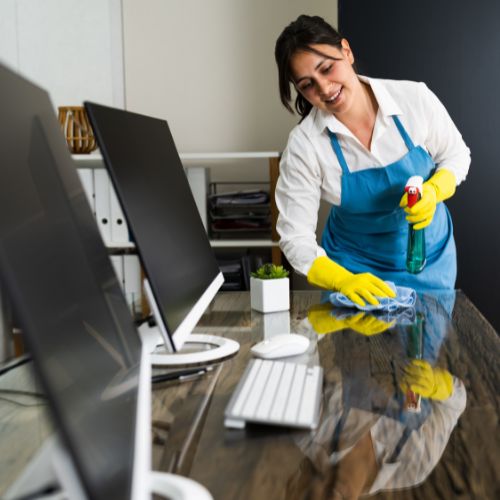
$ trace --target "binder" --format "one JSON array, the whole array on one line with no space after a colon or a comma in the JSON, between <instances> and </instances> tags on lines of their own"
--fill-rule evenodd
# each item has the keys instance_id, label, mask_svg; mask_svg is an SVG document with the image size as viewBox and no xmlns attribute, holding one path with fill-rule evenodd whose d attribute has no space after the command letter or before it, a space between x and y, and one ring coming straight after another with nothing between
<instances>
[{"instance_id":1,"label":"binder","mask_svg":"<svg viewBox=\"0 0 500 500\"><path fill-rule=\"evenodd\" d=\"M134 317L140 315L141 311L142 284L141 277L141 268L138 256L133 254L123 255L123 269L125 294L132 313Z\"/></svg>"},{"instance_id":2,"label":"binder","mask_svg":"<svg viewBox=\"0 0 500 500\"><path fill-rule=\"evenodd\" d=\"M124 271L123 256L121 255L112 255L111 254L110 259L115 270L116 275L119 282L121 286L124 291Z\"/></svg>"},{"instance_id":3,"label":"binder","mask_svg":"<svg viewBox=\"0 0 500 500\"><path fill-rule=\"evenodd\" d=\"M111 217L110 182L107 171L103 169L94 169L94 182L95 204L95 213L98 226L105 245L110 245L111 241Z\"/></svg>"},{"instance_id":4,"label":"binder","mask_svg":"<svg viewBox=\"0 0 500 500\"><path fill-rule=\"evenodd\" d=\"M80 179L83 188L88 201L92 212L95 216L94 184L93 170L89 168L83 168L81 169L77 169Z\"/></svg>"},{"instance_id":5,"label":"binder","mask_svg":"<svg viewBox=\"0 0 500 500\"><path fill-rule=\"evenodd\" d=\"M113 185L109 179L109 193L110 199L111 221L111 242L114 244L125 243L129 242L129 232L125 217Z\"/></svg>"},{"instance_id":6,"label":"binder","mask_svg":"<svg viewBox=\"0 0 500 500\"><path fill-rule=\"evenodd\" d=\"M207 198L209 175L209 169L202 167L187 167L185 170L188 181L205 229L207 231Z\"/></svg>"}]
</instances>

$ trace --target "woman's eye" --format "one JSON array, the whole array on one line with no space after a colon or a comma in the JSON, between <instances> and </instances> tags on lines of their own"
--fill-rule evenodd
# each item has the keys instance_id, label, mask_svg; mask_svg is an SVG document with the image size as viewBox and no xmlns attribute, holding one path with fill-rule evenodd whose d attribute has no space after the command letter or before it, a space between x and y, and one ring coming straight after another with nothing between
<instances>
[{"instance_id":1,"label":"woman's eye","mask_svg":"<svg viewBox=\"0 0 500 500\"><path fill-rule=\"evenodd\" d=\"M305 91L310 88L311 88L312 84L313 83L309 82L305 84L300 87L301 92L302 91Z\"/></svg>"},{"instance_id":2,"label":"woman's eye","mask_svg":"<svg viewBox=\"0 0 500 500\"><path fill-rule=\"evenodd\" d=\"M321 74L328 74L331 70L333 66L333 64L331 64L327 66L323 68L322 68L321 72L323 73Z\"/></svg>"}]
</instances>

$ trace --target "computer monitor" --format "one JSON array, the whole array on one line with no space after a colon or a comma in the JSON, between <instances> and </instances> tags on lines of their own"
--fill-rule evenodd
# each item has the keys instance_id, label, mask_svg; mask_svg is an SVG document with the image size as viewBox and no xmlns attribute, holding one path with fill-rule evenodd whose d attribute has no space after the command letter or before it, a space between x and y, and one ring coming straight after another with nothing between
<instances>
[{"instance_id":1,"label":"computer monitor","mask_svg":"<svg viewBox=\"0 0 500 500\"><path fill-rule=\"evenodd\" d=\"M217 345L216 349L153 358L154 363L169 364L185 364L218 361L234 354L240 347L235 341L213 336L192 335L192 330L222 284L224 279L218 267L167 122L163 120L105 106L87 102L85 104L98 144L124 212L147 278L145 288L160 332L169 351L175 353L187 342L204 342Z\"/></svg>"},{"instance_id":2,"label":"computer monitor","mask_svg":"<svg viewBox=\"0 0 500 500\"><path fill-rule=\"evenodd\" d=\"M0 65L0 152L2 159L0 170L0 279L7 290L50 405L62 446L56 446L46 458L52 464L49 468L71 499L145 499L151 496L150 447L150 365L96 225L47 93L43 90ZM47 480L47 474L43 472L41 484L36 484L34 466L28 468L26 473L4 497L10 498L31 493Z\"/></svg>"}]
</instances>

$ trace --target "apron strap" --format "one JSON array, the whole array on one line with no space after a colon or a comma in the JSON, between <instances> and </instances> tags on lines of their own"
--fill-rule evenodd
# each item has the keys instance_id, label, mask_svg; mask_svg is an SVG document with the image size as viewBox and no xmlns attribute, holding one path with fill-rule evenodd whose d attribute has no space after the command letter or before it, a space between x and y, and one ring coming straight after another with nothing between
<instances>
[{"instance_id":1,"label":"apron strap","mask_svg":"<svg viewBox=\"0 0 500 500\"><path fill-rule=\"evenodd\" d=\"M343 173L348 175L349 171L349 170L344 156L338 140L337 135L329 130L328 129L328 133L330 138L331 144L335 152Z\"/></svg>"},{"instance_id":2,"label":"apron strap","mask_svg":"<svg viewBox=\"0 0 500 500\"><path fill-rule=\"evenodd\" d=\"M392 117L408 149L408 150L412 150L415 147L410 137L403 126L397 115L392 115Z\"/></svg>"},{"instance_id":3,"label":"apron strap","mask_svg":"<svg viewBox=\"0 0 500 500\"><path fill-rule=\"evenodd\" d=\"M330 139L332 147L336 155L340 165L343 173L348 175L349 171L348 166L339 143L337 135L333 132L327 129ZM408 149L411 150L415 148L414 144L398 117L397 115L391 115L397 127L399 132L405 143Z\"/></svg>"}]
</instances>

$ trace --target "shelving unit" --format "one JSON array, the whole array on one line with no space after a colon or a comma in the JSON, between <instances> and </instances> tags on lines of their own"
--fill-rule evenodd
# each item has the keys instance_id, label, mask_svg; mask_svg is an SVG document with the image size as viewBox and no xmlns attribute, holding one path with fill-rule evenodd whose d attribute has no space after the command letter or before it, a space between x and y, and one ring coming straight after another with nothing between
<instances>
[{"instance_id":1,"label":"shelving unit","mask_svg":"<svg viewBox=\"0 0 500 500\"><path fill-rule=\"evenodd\" d=\"M190 153L180 154L180 157L185 167L192 162L208 161L225 163L232 160L247 160L267 159L269 166L269 173L271 224L271 233L269 239L210 239L213 248L271 248L272 262L278 265L282 263L282 256L279 247L279 239L276 229L276 224L278 213L275 201L275 188L279 173L279 164L280 152L266 152L235 152L205 153Z\"/></svg>"},{"instance_id":2,"label":"shelving unit","mask_svg":"<svg viewBox=\"0 0 500 500\"><path fill-rule=\"evenodd\" d=\"M207 161L210 162L218 162L222 165L232 160L250 160L267 159L269 164L269 172L271 227L270 239L252 239L248 238L240 239L211 239L210 241L212 248L269 248L271 251L271 258L273 263L280 265L282 262L282 256L279 246L279 239L276 229L276 224L278 213L275 201L275 188L279 173L279 164L280 152L223 152L219 153L181 153L180 158L186 168L191 164ZM103 161L102 156L98 153L93 153L88 155L72 155L78 166L82 167L98 168L103 167ZM110 246L111 249L130 249L135 247L131 242L129 245Z\"/></svg>"}]
</instances>

